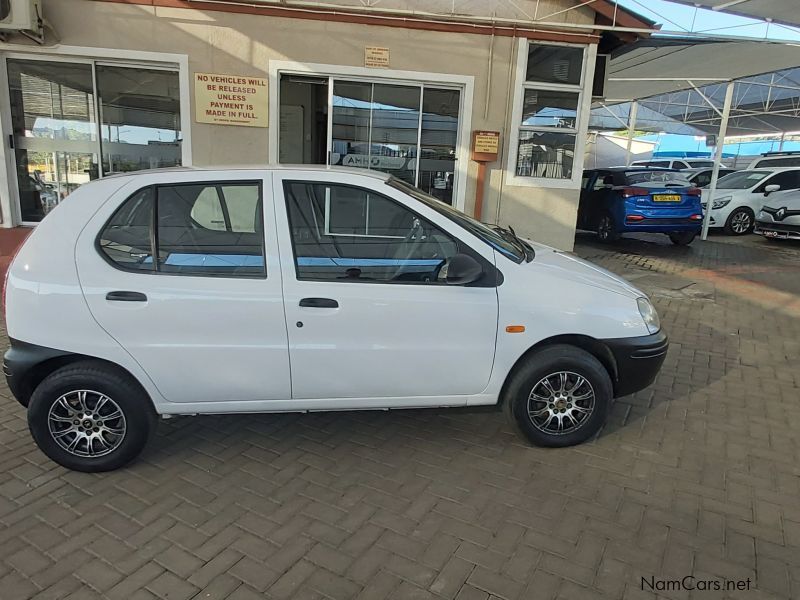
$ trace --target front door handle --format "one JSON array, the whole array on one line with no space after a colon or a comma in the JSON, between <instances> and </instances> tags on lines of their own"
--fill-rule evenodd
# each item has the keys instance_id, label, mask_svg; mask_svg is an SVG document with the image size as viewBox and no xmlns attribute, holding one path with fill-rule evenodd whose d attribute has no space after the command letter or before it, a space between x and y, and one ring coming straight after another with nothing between
<instances>
[{"instance_id":1,"label":"front door handle","mask_svg":"<svg viewBox=\"0 0 800 600\"><path fill-rule=\"evenodd\" d=\"M143 293L132 291L114 291L107 293L106 300L110 301L133 302L147 302L147 296Z\"/></svg>"},{"instance_id":2,"label":"front door handle","mask_svg":"<svg viewBox=\"0 0 800 600\"><path fill-rule=\"evenodd\" d=\"M339 306L338 301L333 299L325 298L304 298L300 300L299 305L300 307L321 308L338 308Z\"/></svg>"}]
</instances>

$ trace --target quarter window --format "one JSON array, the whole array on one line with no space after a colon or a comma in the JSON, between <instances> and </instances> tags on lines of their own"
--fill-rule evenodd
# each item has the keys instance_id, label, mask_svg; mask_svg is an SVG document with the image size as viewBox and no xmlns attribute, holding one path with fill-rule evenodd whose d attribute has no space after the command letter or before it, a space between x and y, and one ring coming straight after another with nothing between
<instances>
[{"instance_id":1,"label":"quarter window","mask_svg":"<svg viewBox=\"0 0 800 600\"><path fill-rule=\"evenodd\" d=\"M517 122L517 149L515 175L522 177L561 179L573 179L578 127L578 116L582 97L584 48L533 43L529 43L524 81L518 97L521 107L521 120Z\"/></svg>"},{"instance_id":2,"label":"quarter window","mask_svg":"<svg viewBox=\"0 0 800 600\"><path fill-rule=\"evenodd\" d=\"M350 281L393 283L442 283L446 277L446 262L459 251L458 243L438 228L405 207L382 195L360 188L335 184L304 182L286 182L284 186L295 256L297 278L303 280Z\"/></svg>"},{"instance_id":3,"label":"quarter window","mask_svg":"<svg viewBox=\"0 0 800 600\"><path fill-rule=\"evenodd\" d=\"M112 217L98 238L100 249L110 261L123 269L185 275L243 277L266 277L262 220L261 188L259 183L199 183L195 184L149 187L141 190L128 199ZM153 262L153 243L157 249L157 260Z\"/></svg>"},{"instance_id":4,"label":"quarter window","mask_svg":"<svg viewBox=\"0 0 800 600\"><path fill-rule=\"evenodd\" d=\"M153 271L151 232L154 196L152 187L147 187L137 192L126 201L113 215L102 232L98 240L101 251L114 263L124 269Z\"/></svg>"}]
</instances>

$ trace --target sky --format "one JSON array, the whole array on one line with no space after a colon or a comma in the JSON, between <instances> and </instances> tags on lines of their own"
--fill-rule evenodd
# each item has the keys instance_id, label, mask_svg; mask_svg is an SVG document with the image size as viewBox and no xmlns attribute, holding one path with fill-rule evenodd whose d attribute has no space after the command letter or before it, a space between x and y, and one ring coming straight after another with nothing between
<instances>
[{"instance_id":1,"label":"sky","mask_svg":"<svg viewBox=\"0 0 800 600\"><path fill-rule=\"evenodd\" d=\"M773 23L769 24L759 21L715 11L700 9L663 0L618 0L619 4L662 24L662 30L679 31L691 31L712 34L788 40L800 40L800 30Z\"/></svg>"}]
</instances>

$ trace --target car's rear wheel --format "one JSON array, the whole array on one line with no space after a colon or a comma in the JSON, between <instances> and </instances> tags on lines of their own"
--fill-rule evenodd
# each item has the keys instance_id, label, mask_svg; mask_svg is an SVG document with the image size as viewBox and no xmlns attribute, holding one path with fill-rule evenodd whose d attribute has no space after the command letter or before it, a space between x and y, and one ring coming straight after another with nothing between
<instances>
[{"instance_id":1,"label":"car's rear wheel","mask_svg":"<svg viewBox=\"0 0 800 600\"><path fill-rule=\"evenodd\" d=\"M40 383L32 395L28 408L28 422L31 433L39 448L53 461L72 470L87 472L109 471L124 466L140 454L156 427L157 416L148 397L136 382L124 373L97 361L86 361L65 366L53 372Z\"/></svg>"},{"instance_id":2,"label":"car's rear wheel","mask_svg":"<svg viewBox=\"0 0 800 600\"><path fill-rule=\"evenodd\" d=\"M724 229L727 234L732 235L744 235L753 231L755 224L755 216L752 210L746 207L739 207L730 214L725 224Z\"/></svg>"},{"instance_id":3,"label":"car's rear wheel","mask_svg":"<svg viewBox=\"0 0 800 600\"><path fill-rule=\"evenodd\" d=\"M606 212L601 215L597 225L597 236L600 241L606 243L618 240L620 236L616 229L616 224L613 217L610 213Z\"/></svg>"},{"instance_id":4,"label":"car's rear wheel","mask_svg":"<svg viewBox=\"0 0 800 600\"><path fill-rule=\"evenodd\" d=\"M596 434L604 424L613 398L613 386L609 375L604 366L590 353L570 345L553 345L535 352L513 373L502 398L507 413L526 437L535 445L551 447L571 446L582 442Z\"/></svg>"},{"instance_id":5,"label":"car's rear wheel","mask_svg":"<svg viewBox=\"0 0 800 600\"><path fill-rule=\"evenodd\" d=\"M673 244L680 246L685 246L691 244L694 240L697 234L694 232L674 232L669 234L669 238Z\"/></svg>"}]
</instances>

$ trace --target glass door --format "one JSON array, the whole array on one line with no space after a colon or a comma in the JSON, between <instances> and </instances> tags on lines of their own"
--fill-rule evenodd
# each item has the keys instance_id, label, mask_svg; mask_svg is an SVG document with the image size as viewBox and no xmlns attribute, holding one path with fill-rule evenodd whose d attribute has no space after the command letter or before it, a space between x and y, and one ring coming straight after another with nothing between
<instances>
[{"instance_id":1,"label":"glass door","mask_svg":"<svg viewBox=\"0 0 800 600\"><path fill-rule=\"evenodd\" d=\"M17 179L20 198L21 220L27 223L38 222L64 198L80 185L99 176L96 108L91 64L8 59L8 66L13 140L17 169Z\"/></svg>"},{"instance_id":2,"label":"glass door","mask_svg":"<svg viewBox=\"0 0 800 600\"><path fill-rule=\"evenodd\" d=\"M420 83L391 83L366 80L344 79L328 76L282 73L279 82L280 127L278 133L278 161L284 164L328 164L385 171L452 205L458 184L456 163L459 143L460 112L462 95L460 88Z\"/></svg>"},{"instance_id":3,"label":"glass door","mask_svg":"<svg viewBox=\"0 0 800 600\"><path fill-rule=\"evenodd\" d=\"M181 165L182 149L178 74L173 68L124 64L106 64L91 60L68 60L21 58L8 58L7 63L13 139L20 204L21 221L26 224L36 223L80 185L97 178L114 173Z\"/></svg>"}]
</instances>

